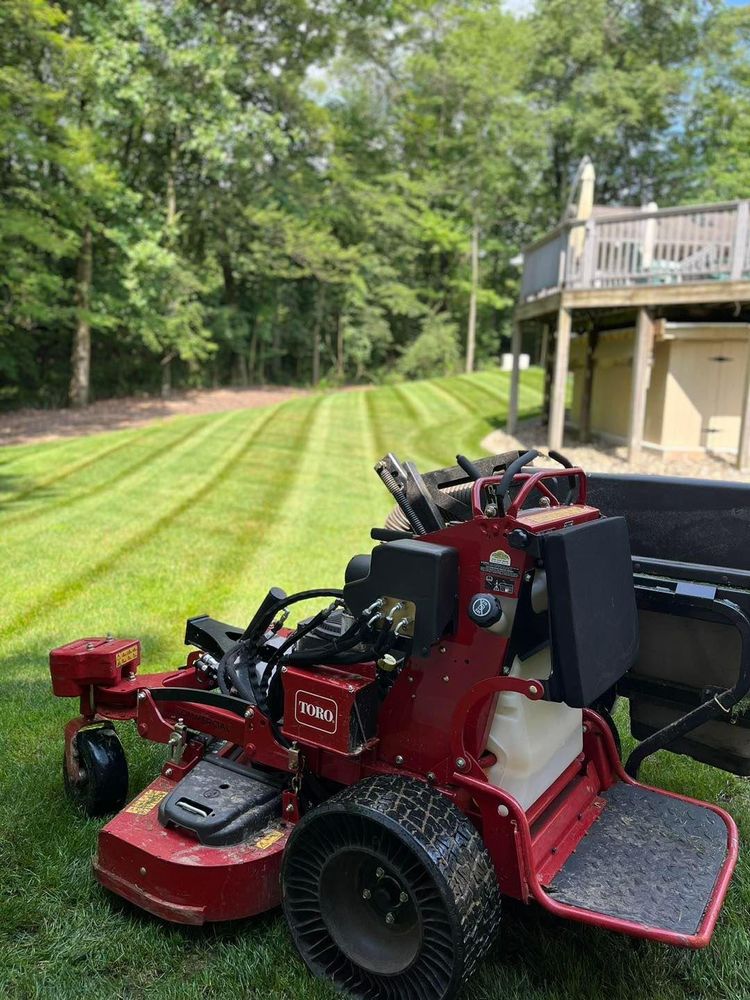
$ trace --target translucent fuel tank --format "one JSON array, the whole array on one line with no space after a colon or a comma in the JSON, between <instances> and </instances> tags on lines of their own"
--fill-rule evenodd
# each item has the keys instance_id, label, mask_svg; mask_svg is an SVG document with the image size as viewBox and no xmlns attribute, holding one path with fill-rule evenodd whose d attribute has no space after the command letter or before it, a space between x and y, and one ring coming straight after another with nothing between
<instances>
[{"instance_id":1,"label":"translucent fuel tank","mask_svg":"<svg viewBox=\"0 0 750 1000\"><path fill-rule=\"evenodd\" d=\"M499 696L486 747L497 757L496 763L487 769L488 780L514 797L525 810L532 805L577 757L582 752L582 711L563 704L544 701L532 701L518 693L504 693ZM545 648L522 662L516 657L510 675L526 679L547 679L551 670L550 652Z\"/></svg>"}]
</instances>

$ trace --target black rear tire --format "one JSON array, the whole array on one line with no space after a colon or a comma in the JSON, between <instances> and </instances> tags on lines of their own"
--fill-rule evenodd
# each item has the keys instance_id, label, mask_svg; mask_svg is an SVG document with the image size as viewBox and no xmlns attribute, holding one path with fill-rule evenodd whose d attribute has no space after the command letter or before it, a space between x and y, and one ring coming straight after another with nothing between
<instances>
[{"instance_id":1,"label":"black rear tire","mask_svg":"<svg viewBox=\"0 0 750 1000\"><path fill-rule=\"evenodd\" d=\"M84 729L77 733L73 741L73 755L79 767L70 774L65 757L63 761L63 776L65 791L76 807L89 817L98 817L120 810L127 799L128 781L128 769L125 754L120 741L113 727L104 725L98 728Z\"/></svg>"},{"instance_id":2,"label":"black rear tire","mask_svg":"<svg viewBox=\"0 0 750 1000\"><path fill-rule=\"evenodd\" d=\"M360 1000L448 1000L456 994L495 939L500 917L500 896L494 867L475 828L453 802L423 782L393 775L364 780L312 810L296 825L285 850L282 874L283 907L296 946L310 970Z\"/></svg>"}]
</instances>

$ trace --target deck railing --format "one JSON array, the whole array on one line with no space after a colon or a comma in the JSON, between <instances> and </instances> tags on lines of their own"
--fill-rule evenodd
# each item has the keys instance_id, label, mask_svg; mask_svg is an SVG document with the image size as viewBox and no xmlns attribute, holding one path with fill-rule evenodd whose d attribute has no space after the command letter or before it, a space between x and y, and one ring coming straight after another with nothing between
<instances>
[{"instance_id":1,"label":"deck railing","mask_svg":"<svg viewBox=\"0 0 750 1000\"><path fill-rule=\"evenodd\" d=\"M588 289L712 281L737 281L750 278L750 201L673 208L612 211L583 221L573 221L560 225L524 250L521 301L528 301L562 289Z\"/></svg>"}]
</instances>

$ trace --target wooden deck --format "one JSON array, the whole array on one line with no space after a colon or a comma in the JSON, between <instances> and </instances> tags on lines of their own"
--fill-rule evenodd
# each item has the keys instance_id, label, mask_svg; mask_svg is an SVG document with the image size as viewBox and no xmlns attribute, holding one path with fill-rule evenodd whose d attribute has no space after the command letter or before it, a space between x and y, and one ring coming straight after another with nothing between
<instances>
[{"instance_id":1,"label":"wooden deck","mask_svg":"<svg viewBox=\"0 0 750 1000\"><path fill-rule=\"evenodd\" d=\"M699 281L666 286L660 285L635 285L599 288L579 288L555 290L539 297L518 304L515 311L515 318L522 321L553 314L561 308L577 309L638 308L645 307L710 304L729 302L750 302L750 280L736 281Z\"/></svg>"},{"instance_id":2,"label":"wooden deck","mask_svg":"<svg viewBox=\"0 0 750 1000\"><path fill-rule=\"evenodd\" d=\"M618 210L593 216L586 221L572 221L558 226L524 250L523 279L515 318L522 320L548 314L564 306L570 308L650 307L665 305L750 301L750 201L662 209Z\"/></svg>"},{"instance_id":3,"label":"wooden deck","mask_svg":"<svg viewBox=\"0 0 750 1000\"><path fill-rule=\"evenodd\" d=\"M548 417L548 447L559 450L563 437L570 342L575 311L585 310L591 323L594 311L631 311L635 327L628 437L629 457L634 461L643 444L649 374L653 353L655 318L661 310L731 304L739 307L750 304L750 201L659 209L654 206L633 210L594 210L589 218L564 222L524 249L521 291L514 315L512 342L513 362L507 430L514 432L518 409L518 372L525 325L541 324L545 354L547 342L554 346ZM737 462L741 469L750 468L750 371L748 367Z\"/></svg>"}]
</instances>

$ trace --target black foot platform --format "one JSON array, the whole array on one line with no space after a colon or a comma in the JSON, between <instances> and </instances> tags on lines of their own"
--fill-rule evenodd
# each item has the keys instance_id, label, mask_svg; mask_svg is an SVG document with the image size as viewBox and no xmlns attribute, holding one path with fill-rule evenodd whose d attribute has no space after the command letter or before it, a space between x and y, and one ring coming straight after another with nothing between
<instances>
[{"instance_id":1,"label":"black foot platform","mask_svg":"<svg viewBox=\"0 0 750 1000\"><path fill-rule=\"evenodd\" d=\"M727 851L727 828L721 817L711 810L637 786L621 783L602 794L607 804L599 818L546 890L555 901L649 926L688 935L697 934Z\"/></svg>"}]
</instances>

